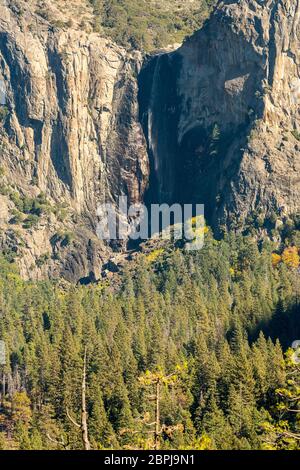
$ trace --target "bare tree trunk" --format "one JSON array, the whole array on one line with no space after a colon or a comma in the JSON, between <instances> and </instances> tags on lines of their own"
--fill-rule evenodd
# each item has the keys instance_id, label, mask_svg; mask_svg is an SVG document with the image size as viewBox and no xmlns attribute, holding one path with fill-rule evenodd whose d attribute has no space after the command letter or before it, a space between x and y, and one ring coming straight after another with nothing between
<instances>
[{"instance_id":1,"label":"bare tree trunk","mask_svg":"<svg viewBox=\"0 0 300 470\"><path fill-rule=\"evenodd\" d=\"M88 419L86 408L86 377L87 355L87 349L85 346L84 357L83 372L82 379L82 383L81 406L81 420L80 424L75 421L72 417L67 408L66 412L68 417L75 427L80 428L82 435L82 440L85 450L91 450L91 448L88 436L88 430L87 417Z\"/></svg>"},{"instance_id":2,"label":"bare tree trunk","mask_svg":"<svg viewBox=\"0 0 300 470\"><path fill-rule=\"evenodd\" d=\"M156 385L156 405L155 424L155 450L159 450L160 440L160 381L158 378Z\"/></svg>"},{"instance_id":3,"label":"bare tree trunk","mask_svg":"<svg viewBox=\"0 0 300 470\"><path fill-rule=\"evenodd\" d=\"M81 424L82 438L85 450L90 450L91 448L88 436L87 414L86 407L86 374L87 352L87 348L85 348L84 357L83 375L82 386L82 405L81 420Z\"/></svg>"}]
</instances>

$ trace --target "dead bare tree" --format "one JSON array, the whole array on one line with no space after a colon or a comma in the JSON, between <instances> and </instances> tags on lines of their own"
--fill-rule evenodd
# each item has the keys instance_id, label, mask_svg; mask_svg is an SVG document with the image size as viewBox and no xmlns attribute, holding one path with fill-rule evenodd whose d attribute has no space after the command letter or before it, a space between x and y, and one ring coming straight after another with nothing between
<instances>
[{"instance_id":1,"label":"dead bare tree","mask_svg":"<svg viewBox=\"0 0 300 470\"><path fill-rule=\"evenodd\" d=\"M147 432L147 434L152 434L154 437L154 442L152 447L156 450L159 450L160 446L161 437L163 433L165 433L170 436L177 430L183 431L183 427L181 423L173 426L167 426L161 423L160 409L161 403L161 390L162 386L170 387L175 385L178 380L178 374L182 369L178 366L177 371L168 375L164 375L160 369L155 373L148 371L141 377L139 379L140 384L145 387L154 387L154 394L149 396L150 401L155 401L155 419L153 422L149 422L147 414L141 422L146 426L153 429Z\"/></svg>"},{"instance_id":2,"label":"dead bare tree","mask_svg":"<svg viewBox=\"0 0 300 470\"><path fill-rule=\"evenodd\" d=\"M64 450L69 450L69 441L65 442L64 438L62 436L60 440L51 437L49 433L47 433L46 436L48 440L52 443L57 444L55 445L63 447Z\"/></svg>"},{"instance_id":3,"label":"dead bare tree","mask_svg":"<svg viewBox=\"0 0 300 470\"><path fill-rule=\"evenodd\" d=\"M83 371L82 375L81 400L81 422L79 425L72 417L67 408L66 412L69 419L75 427L81 429L82 439L83 444L85 450L91 450L91 446L89 441L88 432L88 422L87 424L88 416L86 406L86 380L87 358L87 349L85 346L84 354Z\"/></svg>"},{"instance_id":4,"label":"dead bare tree","mask_svg":"<svg viewBox=\"0 0 300 470\"><path fill-rule=\"evenodd\" d=\"M0 341L0 372L1 376L0 401L0 407L4 407L4 400L6 392L6 374L5 376L6 353L5 342L1 340Z\"/></svg>"}]
</instances>

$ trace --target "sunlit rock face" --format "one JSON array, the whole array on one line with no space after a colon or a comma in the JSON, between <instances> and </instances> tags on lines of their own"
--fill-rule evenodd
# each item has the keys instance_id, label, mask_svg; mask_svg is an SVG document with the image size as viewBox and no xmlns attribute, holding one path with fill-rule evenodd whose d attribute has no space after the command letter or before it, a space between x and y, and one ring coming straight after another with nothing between
<instances>
[{"instance_id":1,"label":"sunlit rock face","mask_svg":"<svg viewBox=\"0 0 300 470\"><path fill-rule=\"evenodd\" d=\"M145 140L138 118L137 79L143 57L139 52L130 53L94 33L87 33L70 29L62 30L54 27L31 10L25 2L21 11L13 2L1 2L0 13L0 80L5 84L7 116L1 124L1 163L5 168L6 185L13 186L23 196L34 197L43 192L53 206L65 205L70 216L62 225L52 216L51 221L44 221L44 227L35 227L34 232L43 232L37 236L23 232L24 246L19 260L24 277L43 277L49 275L64 275L71 279L77 279L101 268L101 257L105 249L96 237L97 207L104 202L115 202L119 195L127 195L129 204L141 201L148 181L148 159ZM46 251L52 255L51 239L60 230L68 230L74 233L77 245L74 250L64 249L61 261L48 261L42 266L36 266L35 260ZM8 239L7 230L3 227L4 246Z\"/></svg>"},{"instance_id":2,"label":"sunlit rock face","mask_svg":"<svg viewBox=\"0 0 300 470\"><path fill-rule=\"evenodd\" d=\"M274 210L281 215L299 212L299 167L300 163L298 133L300 129L299 114L300 83L299 68L299 36L300 4L299 0L267 1L243 0L221 2L203 29L190 38L177 51L148 59L140 77L140 114L147 140L152 172L149 200L172 202L205 202L207 219L218 229L224 225L237 228L243 225L249 213L255 209L261 211L265 215Z\"/></svg>"}]
</instances>

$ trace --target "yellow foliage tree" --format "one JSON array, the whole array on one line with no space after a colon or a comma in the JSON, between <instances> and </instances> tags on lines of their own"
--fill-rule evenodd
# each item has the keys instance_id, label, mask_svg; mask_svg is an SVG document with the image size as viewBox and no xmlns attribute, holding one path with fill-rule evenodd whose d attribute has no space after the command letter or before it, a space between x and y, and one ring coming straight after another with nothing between
<instances>
[{"instance_id":1,"label":"yellow foliage tree","mask_svg":"<svg viewBox=\"0 0 300 470\"><path fill-rule=\"evenodd\" d=\"M272 253L272 265L274 268L278 266L278 264L282 261L282 257L276 253Z\"/></svg>"},{"instance_id":2,"label":"yellow foliage tree","mask_svg":"<svg viewBox=\"0 0 300 470\"><path fill-rule=\"evenodd\" d=\"M164 249L160 248L162 249L157 249L152 251L152 252L147 255L147 261L150 263L155 263L158 259L158 258L164 254Z\"/></svg>"},{"instance_id":3,"label":"yellow foliage tree","mask_svg":"<svg viewBox=\"0 0 300 470\"><path fill-rule=\"evenodd\" d=\"M17 424L17 423L21 423L27 425L30 423L31 419L31 415L30 400L26 393L27 392L16 392L13 397L11 405L12 417L13 421Z\"/></svg>"},{"instance_id":4,"label":"yellow foliage tree","mask_svg":"<svg viewBox=\"0 0 300 470\"><path fill-rule=\"evenodd\" d=\"M284 263L286 265L291 268L298 268L300 263L300 258L299 256L297 247L293 246L294 247L289 247L285 249L282 255L282 260Z\"/></svg>"}]
</instances>

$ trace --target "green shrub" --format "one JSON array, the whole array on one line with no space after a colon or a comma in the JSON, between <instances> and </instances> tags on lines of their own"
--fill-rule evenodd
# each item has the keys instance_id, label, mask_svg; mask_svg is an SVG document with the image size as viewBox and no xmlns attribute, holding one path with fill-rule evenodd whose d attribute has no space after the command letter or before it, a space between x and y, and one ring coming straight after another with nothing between
<instances>
[{"instance_id":1,"label":"green shrub","mask_svg":"<svg viewBox=\"0 0 300 470\"><path fill-rule=\"evenodd\" d=\"M14 263L14 262L18 255L16 251L16 248L8 248L4 250L3 249L2 254L7 262L10 263Z\"/></svg>"},{"instance_id":2,"label":"green shrub","mask_svg":"<svg viewBox=\"0 0 300 470\"><path fill-rule=\"evenodd\" d=\"M42 255L38 258L37 257L36 264L39 268L40 267L46 264L46 263L50 258L50 254L48 253L46 253Z\"/></svg>"},{"instance_id":3,"label":"green shrub","mask_svg":"<svg viewBox=\"0 0 300 470\"><path fill-rule=\"evenodd\" d=\"M276 222L277 222L277 218L278 218L276 213L274 212L276 211L271 211L269 215L268 216L268 221L271 225L275 226Z\"/></svg>"},{"instance_id":4,"label":"green shrub","mask_svg":"<svg viewBox=\"0 0 300 470\"><path fill-rule=\"evenodd\" d=\"M159 3L149 0L89 0L94 9L94 28L98 33L103 31L115 41L123 46L138 49L148 50L148 51L175 43L182 42L185 36L192 34L195 30L199 29L208 15L214 0L200 0L194 5L184 6L182 2L177 1L174 6L174 0L165 0Z\"/></svg>"},{"instance_id":5,"label":"green shrub","mask_svg":"<svg viewBox=\"0 0 300 470\"><path fill-rule=\"evenodd\" d=\"M23 224L23 228L25 229L29 229L38 225L39 221L39 216L35 214L29 214L27 218L25 220Z\"/></svg>"},{"instance_id":6,"label":"green shrub","mask_svg":"<svg viewBox=\"0 0 300 470\"><path fill-rule=\"evenodd\" d=\"M14 191L10 191L9 194L11 200L15 205L17 209L25 214L32 214L40 216L44 213L50 213L51 207L44 194L43 193L39 194L36 198L30 198L26 196L20 196L19 192Z\"/></svg>"},{"instance_id":7,"label":"green shrub","mask_svg":"<svg viewBox=\"0 0 300 470\"><path fill-rule=\"evenodd\" d=\"M19 211L17 210L13 210L12 212L13 216L10 220L10 223L13 224L19 224L23 222L24 218L23 214Z\"/></svg>"},{"instance_id":8,"label":"green shrub","mask_svg":"<svg viewBox=\"0 0 300 470\"><path fill-rule=\"evenodd\" d=\"M8 186L2 183L0 185L0 194L3 195L8 196L10 194L10 190Z\"/></svg>"},{"instance_id":9,"label":"green shrub","mask_svg":"<svg viewBox=\"0 0 300 470\"><path fill-rule=\"evenodd\" d=\"M7 107L7 106L0 105L0 122L4 122L9 113L9 111Z\"/></svg>"},{"instance_id":10,"label":"green shrub","mask_svg":"<svg viewBox=\"0 0 300 470\"><path fill-rule=\"evenodd\" d=\"M53 236L51 240L53 244L55 244L59 241L62 246L67 246L71 244L75 237L75 236L72 232L68 231L59 231Z\"/></svg>"},{"instance_id":11,"label":"green shrub","mask_svg":"<svg viewBox=\"0 0 300 470\"><path fill-rule=\"evenodd\" d=\"M64 222L66 219L68 215L68 210L66 206L62 204L60 204L52 208L52 211L57 218L60 222Z\"/></svg>"},{"instance_id":12,"label":"green shrub","mask_svg":"<svg viewBox=\"0 0 300 470\"><path fill-rule=\"evenodd\" d=\"M15 191L11 191L9 195L11 200L19 211L23 212L23 202L21 198L19 193Z\"/></svg>"},{"instance_id":13,"label":"green shrub","mask_svg":"<svg viewBox=\"0 0 300 470\"><path fill-rule=\"evenodd\" d=\"M291 132L294 137L299 141L300 141L300 132L296 131L298 130L294 130Z\"/></svg>"}]
</instances>

